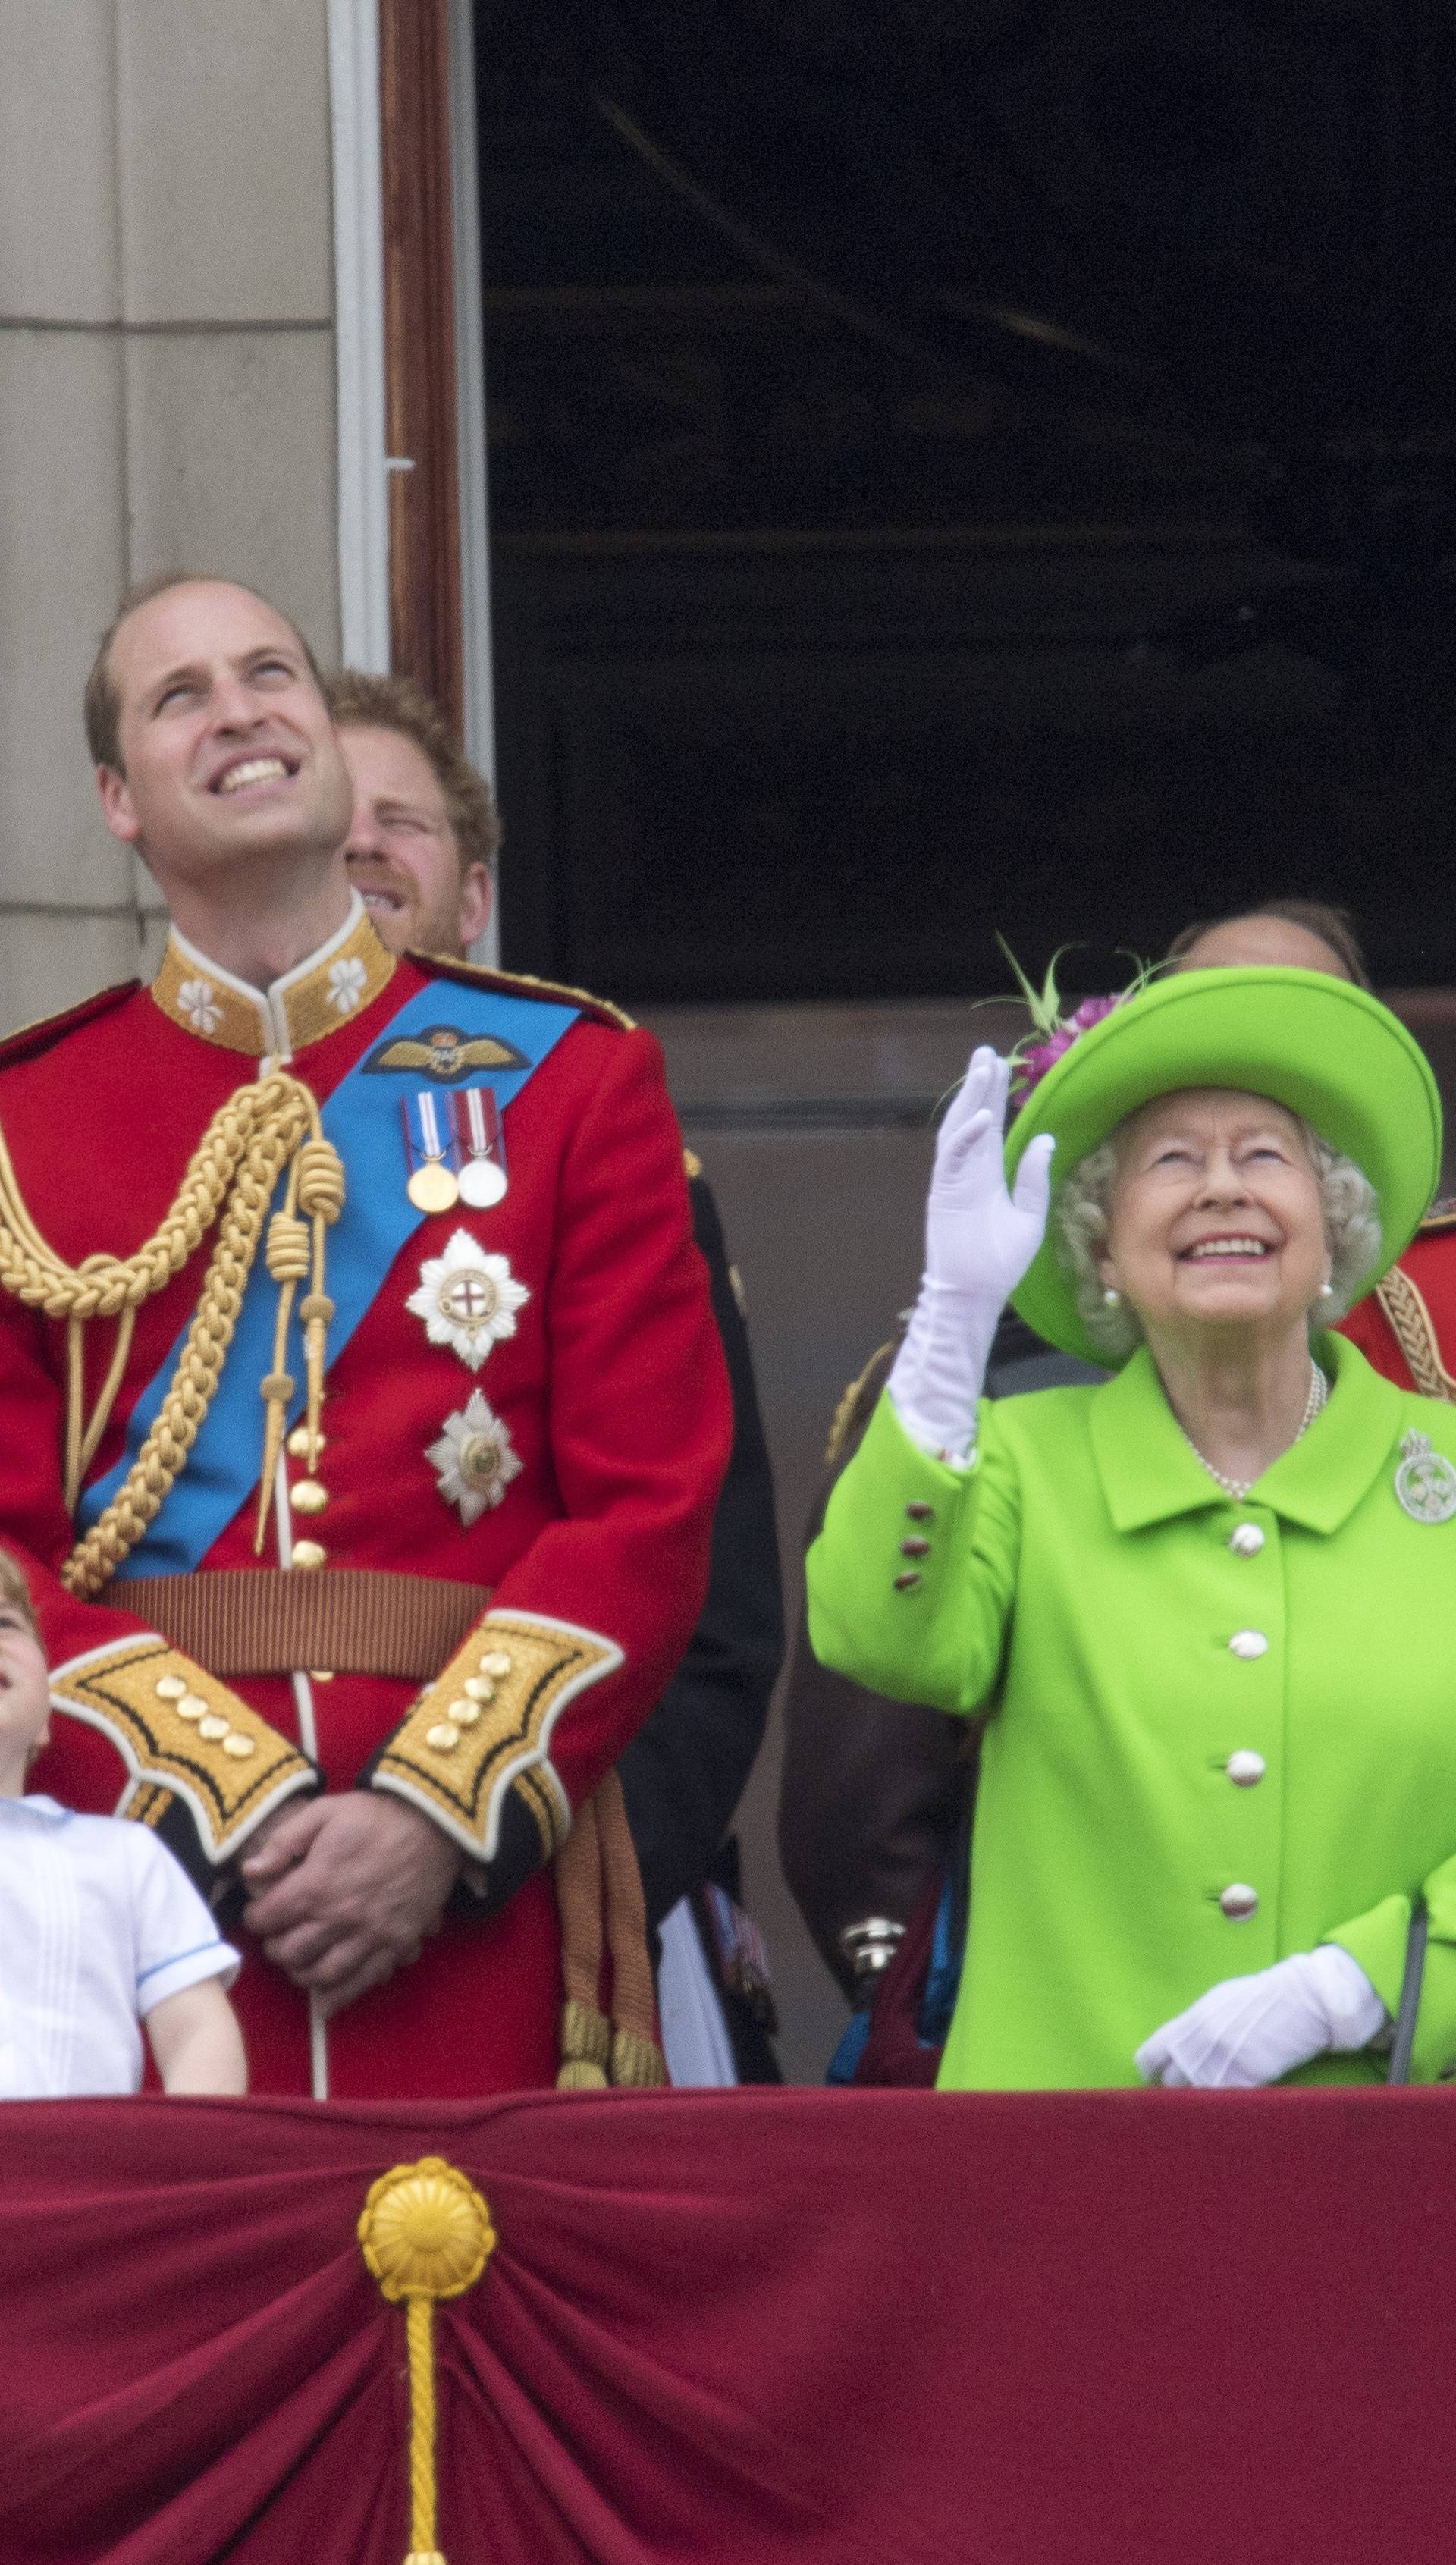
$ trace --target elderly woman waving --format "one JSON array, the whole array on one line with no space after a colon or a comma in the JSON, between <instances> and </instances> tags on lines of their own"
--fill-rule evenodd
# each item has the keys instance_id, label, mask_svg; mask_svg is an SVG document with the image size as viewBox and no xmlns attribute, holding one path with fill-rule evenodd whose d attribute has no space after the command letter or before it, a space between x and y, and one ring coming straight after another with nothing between
<instances>
[{"instance_id":1,"label":"elderly woman waving","mask_svg":"<svg viewBox=\"0 0 1456 2565\"><path fill-rule=\"evenodd\" d=\"M956 2088L1378 2081L1400 1992L1413 1903L1425 1897L1430 1938L1413 2072L1434 2079L1456 2062L1456 1412L1381 1381L1349 1343L1322 1331L1394 1261L1424 1211L1440 1168L1440 1107L1427 1063L1400 1025L1365 992L1316 972L1214 969L1146 987L1077 1036L1027 1093L1002 1149L1008 1065L980 1050L938 1136L920 1299L878 1411L834 1495L809 1566L810 1634L821 1658L883 1692L987 1720L972 1847L967 1955L939 2081ZM1108 1383L978 1405L985 1355L1006 1296L1045 1337L1117 1373Z\"/></svg>"}]
</instances>

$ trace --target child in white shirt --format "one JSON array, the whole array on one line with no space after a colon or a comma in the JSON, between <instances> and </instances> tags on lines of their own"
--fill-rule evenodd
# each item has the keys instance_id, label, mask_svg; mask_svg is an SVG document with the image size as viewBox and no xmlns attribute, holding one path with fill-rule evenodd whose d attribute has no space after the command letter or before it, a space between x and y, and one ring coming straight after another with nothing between
<instances>
[{"instance_id":1,"label":"child in white shirt","mask_svg":"<svg viewBox=\"0 0 1456 2565\"><path fill-rule=\"evenodd\" d=\"M175 1859L144 1824L74 1813L45 1795L24 1793L27 1768L49 1736L49 1671L24 1580L16 1563L0 1550L0 2100L136 2092L142 2076L142 2027L167 2094L243 2093L247 2085L247 2055L227 1992L241 1963Z\"/></svg>"}]
</instances>

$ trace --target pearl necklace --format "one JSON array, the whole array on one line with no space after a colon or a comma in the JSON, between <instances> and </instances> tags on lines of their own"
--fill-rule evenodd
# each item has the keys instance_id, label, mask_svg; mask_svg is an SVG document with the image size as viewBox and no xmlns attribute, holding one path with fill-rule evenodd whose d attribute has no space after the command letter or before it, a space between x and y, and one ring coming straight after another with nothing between
<instances>
[{"instance_id":1,"label":"pearl necklace","mask_svg":"<svg viewBox=\"0 0 1456 2565\"><path fill-rule=\"evenodd\" d=\"M1301 1439L1327 1402L1330 1386L1327 1376L1312 1357L1310 1389L1303 1416L1294 1440ZM1185 1441L1202 1468L1229 1496L1241 1502L1247 1499L1256 1481L1237 1482L1213 1466L1181 1426Z\"/></svg>"}]
</instances>

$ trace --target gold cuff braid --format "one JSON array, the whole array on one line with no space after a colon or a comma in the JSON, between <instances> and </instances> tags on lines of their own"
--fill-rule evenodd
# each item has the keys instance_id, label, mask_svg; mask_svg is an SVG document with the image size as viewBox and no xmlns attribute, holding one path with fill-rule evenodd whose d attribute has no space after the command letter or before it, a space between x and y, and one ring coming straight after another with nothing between
<instances>
[{"instance_id":1,"label":"gold cuff braid","mask_svg":"<svg viewBox=\"0 0 1456 2565\"><path fill-rule=\"evenodd\" d=\"M549 1746L555 1722L569 1702L623 1663L620 1648L598 1633L543 1615L507 1610L489 1612L435 1682L425 1690L389 1740L371 1779L421 1808L475 1859L491 1859L496 1851L504 1793L514 1783L539 1828L544 1858L549 1859L571 1824L570 1804L550 1760Z\"/></svg>"},{"instance_id":2,"label":"gold cuff braid","mask_svg":"<svg viewBox=\"0 0 1456 2565\"><path fill-rule=\"evenodd\" d=\"M267 1813L318 1778L304 1755L230 1690L159 1638L141 1634L73 1660L51 1673L52 1698L61 1709L108 1736L133 1776L125 1813L153 1825L165 1810L154 1794L161 1789L180 1797L192 1813L207 1858L216 1865L235 1855Z\"/></svg>"}]
</instances>

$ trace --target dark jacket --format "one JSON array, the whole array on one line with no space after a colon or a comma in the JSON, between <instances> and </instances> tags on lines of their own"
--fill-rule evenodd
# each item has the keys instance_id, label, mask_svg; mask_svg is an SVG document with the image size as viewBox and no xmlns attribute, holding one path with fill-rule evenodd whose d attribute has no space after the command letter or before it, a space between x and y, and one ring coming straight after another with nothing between
<instances>
[{"instance_id":1,"label":"dark jacket","mask_svg":"<svg viewBox=\"0 0 1456 2565\"><path fill-rule=\"evenodd\" d=\"M708 1595L684 1657L662 1699L620 1756L618 1768L644 1888L649 1926L653 1929L680 1899L707 1880L764 1736L771 1694L783 1660L785 1641L783 1601L770 1463L757 1401L748 1336L713 1195L694 1160L689 1159L689 1187L696 1240L709 1268L713 1307L731 1380L734 1417L733 1451L714 1515Z\"/></svg>"}]
</instances>

